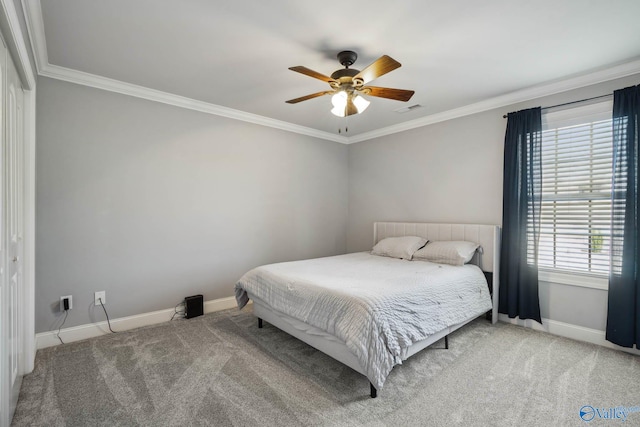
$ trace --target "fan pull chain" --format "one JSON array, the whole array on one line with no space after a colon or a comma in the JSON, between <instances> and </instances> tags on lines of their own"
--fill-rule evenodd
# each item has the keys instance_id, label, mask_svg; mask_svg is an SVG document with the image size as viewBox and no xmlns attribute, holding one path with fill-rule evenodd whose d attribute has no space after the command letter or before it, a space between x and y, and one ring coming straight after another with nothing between
<instances>
[{"instance_id":1,"label":"fan pull chain","mask_svg":"<svg viewBox=\"0 0 640 427\"><path fill-rule=\"evenodd\" d=\"M348 115L346 115L346 108L348 107L345 107L345 114L344 118L345 122L345 133L348 133ZM343 133L342 132L342 128L339 128L338 131L339 134Z\"/></svg>"}]
</instances>

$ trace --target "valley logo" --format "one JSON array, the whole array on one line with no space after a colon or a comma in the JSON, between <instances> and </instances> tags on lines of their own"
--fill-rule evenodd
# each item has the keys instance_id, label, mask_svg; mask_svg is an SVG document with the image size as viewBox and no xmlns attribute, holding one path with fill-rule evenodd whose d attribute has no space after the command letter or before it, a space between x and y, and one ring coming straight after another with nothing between
<instances>
[{"instance_id":1,"label":"valley logo","mask_svg":"<svg viewBox=\"0 0 640 427\"><path fill-rule=\"evenodd\" d=\"M610 420L619 420L624 422L627 421L627 417L632 413L640 412L640 406L630 407L625 407L621 406L608 408L597 408L590 405L585 405L579 409L579 415L582 420L586 422L590 422L596 418Z\"/></svg>"}]
</instances>

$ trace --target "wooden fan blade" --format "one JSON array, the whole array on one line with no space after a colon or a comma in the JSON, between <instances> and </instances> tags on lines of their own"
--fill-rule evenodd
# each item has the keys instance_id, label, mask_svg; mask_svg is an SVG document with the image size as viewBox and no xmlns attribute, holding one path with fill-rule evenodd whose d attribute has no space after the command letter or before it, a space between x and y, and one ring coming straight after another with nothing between
<instances>
[{"instance_id":1,"label":"wooden fan blade","mask_svg":"<svg viewBox=\"0 0 640 427\"><path fill-rule=\"evenodd\" d=\"M286 103L293 104L311 99L321 96L334 93L333 91L322 91L324 92L319 92L311 94L301 97L293 99L286 101Z\"/></svg>"},{"instance_id":2,"label":"wooden fan blade","mask_svg":"<svg viewBox=\"0 0 640 427\"><path fill-rule=\"evenodd\" d=\"M368 95L372 96L379 97L401 101L406 102L412 97L415 92L410 90L397 89L381 87L365 86L358 90L360 92L364 95Z\"/></svg>"},{"instance_id":3,"label":"wooden fan blade","mask_svg":"<svg viewBox=\"0 0 640 427\"><path fill-rule=\"evenodd\" d=\"M303 66L294 66L296 67L291 67L288 69L308 76L309 76L323 81L329 83L336 81L330 77L310 69Z\"/></svg>"},{"instance_id":4,"label":"wooden fan blade","mask_svg":"<svg viewBox=\"0 0 640 427\"><path fill-rule=\"evenodd\" d=\"M386 55L384 55L378 59L358 73L353 79L355 81L361 80L363 85L389 72L401 67L401 64L392 58Z\"/></svg>"}]
</instances>

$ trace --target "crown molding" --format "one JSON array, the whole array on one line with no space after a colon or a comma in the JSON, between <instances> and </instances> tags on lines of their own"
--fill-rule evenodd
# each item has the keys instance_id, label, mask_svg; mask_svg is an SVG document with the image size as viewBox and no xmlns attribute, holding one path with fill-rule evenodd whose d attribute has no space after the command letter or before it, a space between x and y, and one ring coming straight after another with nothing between
<instances>
[{"instance_id":1,"label":"crown molding","mask_svg":"<svg viewBox=\"0 0 640 427\"><path fill-rule=\"evenodd\" d=\"M214 115L220 116L345 144L356 143L421 127L461 117L507 106L631 75L640 73L640 59L593 72L516 91L465 106L433 114L409 121L348 137L335 134L218 105L144 87L80 71L49 64L46 44L46 40L40 0L22 0L26 20L37 69L39 75L149 100Z\"/></svg>"},{"instance_id":2,"label":"crown molding","mask_svg":"<svg viewBox=\"0 0 640 427\"><path fill-rule=\"evenodd\" d=\"M32 50L36 65L37 73L40 74L44 66L48 65L48 57L42 12L40 0L22 0L22 5Z\"/></svg>"},{"instance_id":3,"label":"crown molding","mask_svg":"<svg viewBox=\"0 0 640 427\"><path fill-rule=\"evenodd\" d=\"M54 65L47 64L40 71L41 76L47 77L135 97L166 104L178 107L264 126L346 144L348 141L346 137L262 116L173 94L96 75Z\"/></svg>"},{"instance_id":4,"label":"crown molding","mask_svg":"<svg viewBox=\"0 0 640 427\"><path fill-rule=\"evenodd\" d=\"M355 143L393 134L445 121L503 107L588 86L640 73L640 59L632 61L590 73L549 83L538 85L458 108L426 116L391 126L364 133L350 137L348 143Z\"/></svg>"},{"instance_id":5,"label":"crown molding","mask_svg":"<svg viewBox=\"0 0 640 427\"><path fill-rule=\"evenodd\" d=\"M0 17L2 24L4 34L8 39L6 42L8 48L14 56L14 61L18 72L23 81L23 85L26 90L31 90L35 89L36 83L35 77L36 75L30 61L27 48L27 43L23 35L15 6L12 0L0 0L0 6L1 10Z\"/></svg>"}]
</instances>

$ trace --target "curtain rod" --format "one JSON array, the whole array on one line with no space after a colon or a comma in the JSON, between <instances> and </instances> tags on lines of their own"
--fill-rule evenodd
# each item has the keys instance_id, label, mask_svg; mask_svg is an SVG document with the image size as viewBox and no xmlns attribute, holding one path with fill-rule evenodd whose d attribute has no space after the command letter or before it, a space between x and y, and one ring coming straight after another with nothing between
<instances>
[{"instance_id":1,"label":"curtain rod","mask_svg":"<svg viewBox=\"0 0 640 427\"><path fill-rule=\"evenodd\" d=\"M545 110L558 107L575 104L575 103L579 103L597 99L609 97L613 96L613 93L609 93L611 94L607 94L593 97L580 100L573 101L555 105L550 106L546 107L542 107L542 110ZM508 116L503 114L503 118L507 118Z\"/></svg>"}]
</instances>

